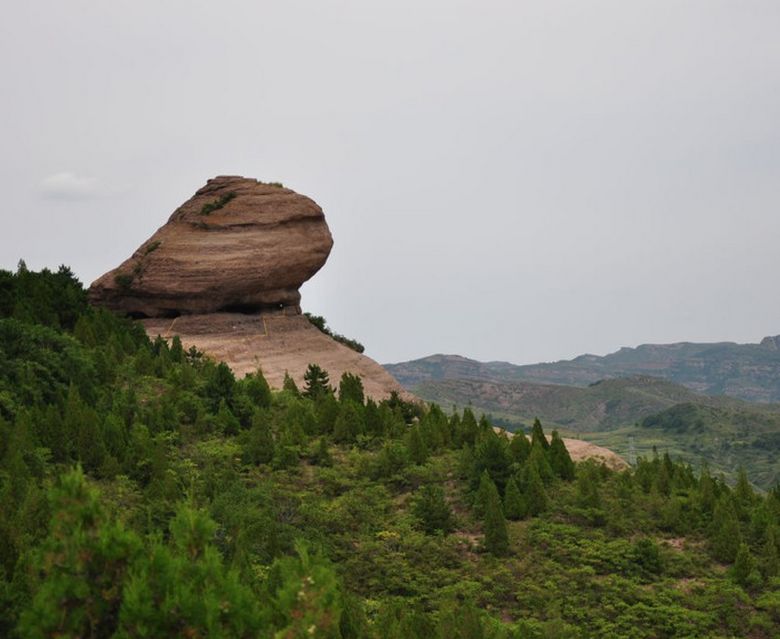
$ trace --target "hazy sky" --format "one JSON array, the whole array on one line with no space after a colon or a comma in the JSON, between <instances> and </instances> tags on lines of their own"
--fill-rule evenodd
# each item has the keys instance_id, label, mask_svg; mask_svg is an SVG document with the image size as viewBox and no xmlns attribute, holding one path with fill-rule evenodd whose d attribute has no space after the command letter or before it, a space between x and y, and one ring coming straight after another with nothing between
<instances>
[{"instance_id":1,"label":"hazy sky","mask_svg":"<svg viewBox=\"0 0 780 639\"><path fill-rule=\"evenodd\" d=\"M0 268L14 268L22 256L31 268L69 264L86 284L124 259L210 176L232 173L280 182L315 199L324 209L336 242L329 263L302 290L304 308L325 316L334 329L365 342L368 354L381 361L396 361L441 352L522 363L613 351L621 345L688 340L756 341L780 330L780 2L744 0L560 1L328 1L32 0L6 4L0 26L0 183L3 193Z\"/></svg>"}]
</instances>

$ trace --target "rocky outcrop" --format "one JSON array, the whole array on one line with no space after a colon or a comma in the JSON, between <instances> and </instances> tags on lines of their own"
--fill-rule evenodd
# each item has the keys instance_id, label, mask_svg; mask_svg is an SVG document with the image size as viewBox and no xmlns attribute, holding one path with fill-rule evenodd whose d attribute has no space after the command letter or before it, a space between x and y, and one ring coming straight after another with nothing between
<instances>
[{"instance_id":1,"label":"rocky outcrop","mask_svg":"<svg viewBox=\"0 0 780 639\"><path fill-rule=\"evenodd\" d=\"M301 314L299 287L325 264L333 243L322 209L312 200L280 185L266 184L249 178L225 176L214 178L175 211L166 224L136 250L130 258L92 284L89 293L91 302L140 319L150 337L178 335L186 348L193 347L230 366L238 376L261 369L272 387L281 388L286 372L301 386L307 365L314 362L328 371L335 386L345 371L361 376L367 395L381 400L395 391L407 399L416 399L375 361L331 339Z\"/></svg>"},{"instance_id":2,"label":"rocky outcrop","mask_svg":"<svg viewBox=\"0 0 780 639\"><path fill-rule=\"evenodd\" d=\"M91 302L138 317L174 317L179 315L223 311L255 312L265 309L289 307L298 310L300 299L299 287L325 264L333 243L322 209L311 199L279 185L267 184L243 177L221 176L212 179L172 214L167 223L138 248L130 258L92 284L89 293Z\"/></svg>"}]
</instances>

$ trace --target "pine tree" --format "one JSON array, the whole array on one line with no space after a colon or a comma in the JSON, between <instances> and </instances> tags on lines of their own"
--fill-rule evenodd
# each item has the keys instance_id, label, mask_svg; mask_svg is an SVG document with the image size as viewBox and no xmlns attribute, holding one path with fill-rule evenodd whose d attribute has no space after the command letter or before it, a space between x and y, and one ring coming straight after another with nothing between
<instances>
[{"instance_id":1,"label":"pine tree","mask_svg":"<svg viewBox=\"0 0 780 639\"><path fill-rule=\"evenodd\" d=\"M590 465L586 465L580 474L577 483L577 505L582 508L589 509L600 509L602 506L601 496L599 491L597 469Z\"/></svg>"},{"instance_id":2,"label":"pine tree","mask_svg":"<svg viewBox=\"0 0 780 639\"><path fill-rule=\"evenodd\" d=\"M221 399L216 417L216 423L218 432L224 433L226 435L237 435L240 429L240 424L238 420L230 409L225 399Z\"/></svg>"},{"instance_id":3,"label":"pine tree","mask_svg":"<svg viewBox=\"0 0 780 639\"><path fill-rule=\"evenodd\" d=\"M550 465L553 471L557 476L566 481L570 481L574 479L575 473L575 466L564 443L557 430L552 431L552 438L548 454Z\"/></svg>"},{"instance_id":4,"label":"pine tree","mask_svg":"<svg viewBox=\"0 0 780 639\"><path fill-rule=\"evenodd\" d=\"M270 416L267 411L261 410L256 410L252 419L252 425L250 429L242 433L242 443L243 459L245 463L257 465L270 463L274 457L275 451L275 446L270 423Z\"/></svg>"},{"instance_id":5,"label":"pine tree","mask_svg":"<svg viewBox=\"0 0 780 639\"><path fill-rule=\"evenodd\" d=\"M547 510L548 506L548 499L543 482L535 465L528 464L527 468L525 501L527 506L527 511L529 515L536 516Z\"/></svg>"},{"instance_id":6,"label":"pine tree","mask_svg":"<svg viewBox=\"0 0 780 639\"><path fill-rule=\"evenodd\" d=\"M61 476L59 484L49 492L53 507L49 534L35 558L35 568L41 579L34 597L22 615L19 626L20 636L31 637L111 637L115 632L123 595L123 584L130 564L141 550L141 543L137 536L119 523L113 524L107 521L96 490L89 486L81 470L77 469Z\"/></svg>"},{"instance_id":7,"label":"pine tree","mask_svg":"<svg viewBox=\"0 0 780 639\"><path fill-rule=\"evenodd\" d=\"M224 362L220 362L212 371L205 387L204 392L209 402L212 412L216 412L219 408L221 401L224 400L229 404L232 402L236 381L231 369Z\"/></svg>"},{"instance_id":8,"label":"pine tree","mask_svg":"<svg viewBox=\"0 0 780 639\"><path fill-rule=\"evenodd\" d=\"M345 372L342 376L340 381L338 397L340 402L348 401L352 401L361 406L364 402L364 389L360 376Z\"/></svg>"},{"instance_id":9,"label":"pine tree","mask_svg":"<svg viewBox=\"0 0 780 639\"><path fill-rule=\"evenodd\" d=\"M312 457L312 463L318 466L325 467L329 467L333 466L333 460L329 450L327 441L325 437L320 437L317 447Z\"/></svg>"},{"instance_id":10,"label":"pine tree","mask_svg":"<svg viewBox=\"0 0 780 639\"><path fill-rule=\"evenodd\" d=\"M731 573L734 580L742 587L746 587L750 584L752 575L755 568L755 562L746 543L740 543L735 558Z\"/></svg>"},{"instance_id":11,"label":"pine tree","mask_svg":"<svg viewBox=\"0 0 780 639\"><path fill-rule=\"evenodd\" d=\"M413 507L413 513L420 523L422 530L428 534L433 534L439 531L449 533L453 528L453 517L452 510L445 498L443 488L437 484L426 484L419 489Z\"/></svg>"},{"instance_id":12,"label":"pine tree","mask_svg":"<svg viewBox=\"0 0 780 639\"><path fill-rule=\"evenodd\" d=\"M777 538L777 528L771 525L767 530L765 536L765 541L761 550L759 569L766 580L780 575L780 556L778 555Z\"/></svg>"},{"instance_id":13,"label":"pine tree","mask_svg":"<svg viewBox=\"0 0 780 639\"><path fill-rule=\"evenodd\" d=\"M517 520L523 518L526 513L526 506L525 501L513 477L507 484L504 499L504 511L507 518L511 520Z\"/></svg>"},{"instance_id":14,"label":"pine tree","mask_svg":"<svg viewBox=\"0 0 780 639\"><path fill-rule=\"evenodd\" d=\"M283 383L283 390L286 391L296 397L300 396L299 390L294 380L286 370Z\"/></svg>"},{"instance_id":15,"label":"pine tree","mask_svg":"<svg viewBox=\"0 0 780 639\"><path fill-rule=\"evenodd\" d=\"M369 397L366 402L364 412L364 418L366 433L371 436L378 437L382 436L383 432L383 424L380 410L375 401Z\"/></svg>"},{"instance_id":16,"label":"pine tree","mask_svg":"<svg viewBox=\"0 0 780 639\"><path fill-rule=\"evenodd\" d=\"M154 541L134 567L125 589L120 616L120 637L205 637L210 636L229 637L268 636L268 628L262 619L256 598L250 588L242 583L237 573L226 569L218 550L211 544L217 526L206 514L187 506L181 506L170 525L171 545L165 545L159 540Z\"/></svg>"},{"instance_id":17,"label":"pine tree","mask_svg":"<svg viewBox=\"0 0 780 639\"><path fill-rule=\"evenodd\" d=\"M463 416L460 425L460 435L459 439L461 445L467 445L474 446L477 439L479 430L477 422L472 410L467 406L463 411Z\"/></svg>"},{"instance_id":18,"label":"pine tree","mask_svg":"<svg viewBox=\"0 0 780 639\"><path fill-rule=\"evenodd\" d=\"M347 400L340 405L339 413L334 425L333 432L334 441L341 443L351 443L355 442L358 436L363 433L364 427L362 420L361 407L351 400Z\"/></svg>"},{"instance_id":19,"label":"pine tree","mask_svg":"<svg viewBox=\"0 0 780 639\"><path fill-rule=\"evenodd\" d=\"M734 502L739 519L745 521L749 519L753 503L755 499L755 495L752 487L747 477L744 467L740 466L738 473L738 478L734 490Z\"/></svg>"},{"instance_id":20,"label":"pine tree","mask_svg":"<svg viewBox=\"0 0 780 639\"><path fill-rule=\"evenodd\" d=\"M274 469L284 469L293 467L297 465L299 461L299 454L300 450L289 427L283 425L279 433L275 446L275 454L272 462Z\"/></svg>"},{"instance_id":21,"label":"pine tree","mask_svg":"<svg viewBox=\"0 0 780 639\"><path fill-rule=\"evenodd\" d=\"M715 483L706 464L702 469L699 481L699 486L697 503L700 511L705 520L708 520L712 514L717 501L716 496Z\"/></svg>"},{"instance_id":22,"label":"pine tree","mask_svg":"<svg viewBox=\"0 0 780 639\"><path fill-rule=\"evenodd\" d=\"M713 513L712 532L711 538L713 555L717 560L730 563L734 561L742 541L739 523L731 497L725 493L718 502Z\"/></svg>"},{"instance_id":23,"label":"pine tree","mask_svg":"<svg viewBox=\"0 0 780 639\"><path fill-rule=\"evenodd\" d=\"M330 434L334 432L336 422L343 408L331 392L326 392L317 397L315 401L315 413L318 432L321 434Z\"/></svg>"},{"instance_id":24,"label":"pine tree","mask_svg":"<svg viewBox=\"0 0 780 639\"><path fill-rule=\"evenodd\" d=\"M272 397L270 386L259 368L254 374L247 375L245 379L245 386L248 397L256 407L263 408L270 408Z\"/></svg>"},{"instance_id":25,"label":"pine tree","mask_svg":"<svg viewBox=\"0 0 780 639\"><path fill-rule=\"evenodd\" d=\"M171 347L170 346L171 359L173 362L181 364L185 361L185 357L184 350L180 337L177 335L175 335L172 340Z\"/></svg>"},{"instance_id":26,"label":"pine tree","mask_svg":"<svg viewBox=\"0 0 780 639\"><path fill-rule=\"evenodd\" d=\"M330 380L327 372L322 369L319 365L313 363L308 366L307 370L304 374L304 378L305 386L303 394L305 396L314 399L330 392Z\"/></svg>"},{"instance_id":27,"label":"pine tree","mask_svg":"<svg viewBox=\"0 0 780 639\"><path fill-rule=\"evenodd\" d=\"M542 446L535 440L531 447L531 452L526 463L526 468L533 467L539 476L545 484L549 484L555 479L555 474L552 469Z\"/></svg>"},{"instance_id":28,"label":"pine tree","mask_svg":"<svg viewBox=\"0 0 780 639\"><path fill-rule=\"evenodd\" d=\"M407 448L409 457L412 462L417 465L422 465L426 463L429 454L427 446L422 436L419 425L416 424L410 429L407 440Z\"/></svg>"},{"instance_id":29,"label":"pine tree","mask_svg":"<svg viewBox=\"0 0 780 639\"><path fill-rule=\"evenodd\" d=\"M523 464L529 457L531 450L531 445L528 439L522 430L520 430L513 435L509 447L512 461L518 464Z\"/></svg>"},{"instance_id":30,"label":"pine tree","mask_svg":"<svg viewBox=\"0 0 780 639\"><path fill-rule=\"evenodd\" d=\"M492 479L496 484L500 492L503 491L510 474L511 459L506 438L491 430L482 435L474 451L474 471L472 483L472 487L476 485L483 470L487 471Z\"/></svg>"},{"instance_id":31,"label":"pine tree","mask_svg":"<svg viewBox=\"0 0 780 639\"><path fill-rule=\"evenodd\" d=\"M473 508L475 515L480 519L484 518L486 511L487 503L489 499L490 491L490 487L493 483L487 471L483 471L480 477L480 480L478 488L474 495Z\"/></svg>"},{"instance_id":32,"label":"pine tree","mask_svg":"<svg viewBox=\"0 0 780 639\"><path fill-rule=\"evenodd\" d=\"M535 418L532 429L532 445L538 443L542 448L542 450L546 452L549 448L550 444L544 434L543 429L541 423L538 418Z\"/></svg>"},{"instance_id":33,"label":"pine tree","mask_svg":"<svg viewBox=\"0 0 780 639\"><path fill-rule=\"evenodd\" d=\"M483 526L484 528L484 545L486 550L492 554L498 556L503 556L509 551L509 543L505 517L503 511L501 502L498 491L494 483L488 479L487 497L484 510Z\"/></svg>"}]
</instances>

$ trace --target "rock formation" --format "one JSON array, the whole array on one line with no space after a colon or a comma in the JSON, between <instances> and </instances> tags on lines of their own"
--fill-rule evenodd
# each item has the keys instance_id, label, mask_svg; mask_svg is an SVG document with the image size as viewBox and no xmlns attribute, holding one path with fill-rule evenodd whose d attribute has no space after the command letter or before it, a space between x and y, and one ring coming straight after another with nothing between
<instances>
[{"instance_id":1,"label":"rock formation","mask_svg":"<svg viewBox=\"0 0 780 639\"><path fill-rule=\"evenodd\" d=\"M240 177L222 176L210 180L172 214L167 223L138 248L130 258L98 279L90 289L90 301L138 317L173 317L183 314L238 310L244 312L287 307L297 309L300 301L299 287L325 264L333 243L322 209L312 200L283 187Z\"/></svg>"},{"instance_id":2,"label":"rock formation","mask_svg":"<svg viewBox=\"0 0 780 639\"><path fill-rule=\"evenodd\" d=\"M299 287L325 264L333 243L323 212L314 201L287 188L242 177L223 176L212 179L172 214L167 223L138 248L129 259L94 282L89 290L90 301L141 320L150 336L180 337L186 349L192 346L229 365L239 377L260 367L271 385L280 388L286 371L301 385L307 365L315 362L329 372L332 383L337 383L344 371L362 376L366 394L380 400L395 391L408 399L414 397L402 389L395 379L373 360L337 342L311 324L301 313Z\"/></svg>"}]
</instances>

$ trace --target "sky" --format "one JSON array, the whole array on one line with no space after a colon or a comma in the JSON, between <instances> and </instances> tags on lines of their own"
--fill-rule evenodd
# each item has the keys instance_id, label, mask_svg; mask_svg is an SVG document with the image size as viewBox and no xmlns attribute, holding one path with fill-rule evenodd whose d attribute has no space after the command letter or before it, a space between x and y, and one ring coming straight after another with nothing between
<instances>
[{"instance_id":1,"label":"sky","mask_svg":"<svg viewBox=\"0 0 780 639\"><path fill-rule=\"evenodd\" d=\"M20 257L33 269L68 264L86 285L121 262L210 177L229 173L282 183L321 204L336 242L327 265L302 288L304 309L325 316L334 330L360 340L378 362L396 362L436 353L527 363L611 352L622 346L680 341L754 341L780 332L780 4L777 0L371 1L30 0L6 5L0 31L0 182L3 193L0 268L15 269Z\"/></svg>"}]
</instances>

